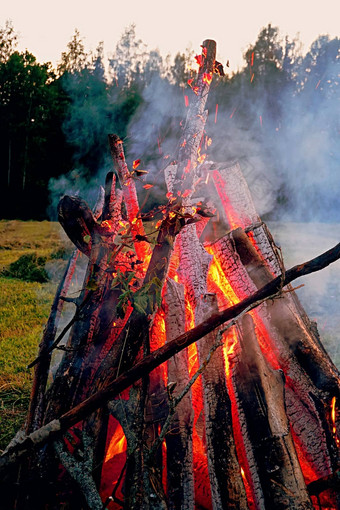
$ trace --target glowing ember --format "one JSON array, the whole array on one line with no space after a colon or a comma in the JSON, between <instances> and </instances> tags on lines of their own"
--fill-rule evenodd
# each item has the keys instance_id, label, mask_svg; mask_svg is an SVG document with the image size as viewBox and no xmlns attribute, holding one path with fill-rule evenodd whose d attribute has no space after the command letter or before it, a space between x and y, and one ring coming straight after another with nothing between
<instances>
[{"instance_id":1,"label":"glowing ember","mask_svg":"<svg viewBox=\"0 0 340 510\"><path fill-rule=\"evenodd\" d=\"M184 170L184 173L189 173L191 168L191 160L188 160L188 162Z\"/></svg>"},{"instance_id":2,"label":"glowing ember","mask_svg":"<svg viewBox=\"0 0 340 510\"><path fill-rule=\"evenodd\" d=\"M251 64L250 62L251 68L254 64L254 52L252 52L251 57Z\"/></svg>"},{"instance_id":3,"label":"glowing ember","mask_svg":"<svg viewBox=\"0 0 340 510\"><path fill-rule=\"evenodd\" d=\"M194 57L196 61L200 68L203 64L203 56L201 55L197 55Z\"/></svg>"},{"instance_id":4,"label":"glowing ember","mask_svg":"<svg viewBox=\"0 0 340 510\"><path fill-rule=\"evenodd\" d=\"M331 418L332 424L333 426L332 431L334 435L337 446L340 446L340 440L337 435L336 422L336 397L334 397L332 398L331 407Z\"/></svg>"},{"instance_id":5,"label":"glowing ember","mask_svg":"<svg viewBox=\"0 0 340 510\"><path fill-rule=\"evenodd\" d=\"M255 77L254 73L252 73L250 81L250 83L252 83L254 79L254 75Z\"/></svg>"},{"instance_id":6,"label":"glowing ember","mask_svg":"<svg viewBox=\"0 0 340 510\"><path fill-rule=\"evenodd\" d=\"M217 121L218 108L218 104L216 104L215 113L215 125Z\"/></svg>"},{"instance_id":7,"label":"glowing ember","mask_svg":"<svg viewBox=\"0 0 340 510\"><path fill-rule=\"evenodd\" d=\"M185 105L187 108L189 105L189 99L187 95L184 95Z\"/></svg>"},{"instance_id":8,"label":"glowing ember","mask_svg":"<svg viewBox=\"0 0 340 510\"><path fill-rule=\"evenodd\" d=\"M140 164L141 160L139 159L133 161L133 165L132 166L133 170L137 169Z\"/></svg>"},{"instance_id":9,"label":"glowing ember","mask_svg":"<svg viewBox=\"0 0 340 510\"><path fill-rule=\"evenodd\" d=\"M102 222L101 225L103 227L111 231L113 227L113 225L107 220L106 220Z\"/></svg>"},{"instance_id":10,"label":"glowing ember","mask_svg":"<svg viewBox=\"0 0 340 510\"><path fill-rule=\"evenodd\" d=\"M145 189L149 189L155 186L151 184L147 184L142 187Z\"/></svg>"},{"instance_id":11,"label":"glowing ember","mask_svg":"<svg viewBox=\"0 0 340 510\"><path fill-rule=\"evenodd\" d=\"M234 108L232 112L229 117L231 119L232 119L237 109L238 108Z\"/></svg>"}]
</instances>

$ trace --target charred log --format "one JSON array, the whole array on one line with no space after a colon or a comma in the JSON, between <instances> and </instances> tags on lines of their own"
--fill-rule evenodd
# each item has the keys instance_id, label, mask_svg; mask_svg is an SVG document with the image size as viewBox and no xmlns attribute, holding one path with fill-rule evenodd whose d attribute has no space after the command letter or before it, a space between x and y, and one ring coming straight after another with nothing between
<instances>
[{"instance_id":1,"label":"charred log","mask_svg":"<svg viewBox=\"0 0 340 510\"><path fill-rule=\"evenodd\" d=\"M242 320L241 351L240 358L234 367L234 379L239 403L242 407L245 416L247 431L256 462L264 498L265 508L298 509L312 509L313 507L309 497L290 433L289 426L285 411L284 394L284 381L283 374L272 369L263 356L257 341L255 331L251 317L247 314Z\"/></svg>"}]
</instances>

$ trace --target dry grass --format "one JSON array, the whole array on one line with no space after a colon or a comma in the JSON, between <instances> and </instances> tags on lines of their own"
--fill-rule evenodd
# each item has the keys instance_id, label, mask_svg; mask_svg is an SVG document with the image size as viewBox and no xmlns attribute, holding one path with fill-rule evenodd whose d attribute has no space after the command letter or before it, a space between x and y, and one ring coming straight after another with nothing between
<instances>
[{"instance_id":1,"label":"dry grass","mask_svg":"<svg viewBox=\"0 0 340 510\"><path fill-rule=\"evenodd\" d=\"M40 222L32 221L25 222L16 220L11 221L1 220L0 223L0 268L13 262L18 259L21 255L29 253L36 253L40 256L50 258L51 255L65 246L69 246L70 242L67 239L58 223L45 221Z\"/></svg>"}]
</instances>

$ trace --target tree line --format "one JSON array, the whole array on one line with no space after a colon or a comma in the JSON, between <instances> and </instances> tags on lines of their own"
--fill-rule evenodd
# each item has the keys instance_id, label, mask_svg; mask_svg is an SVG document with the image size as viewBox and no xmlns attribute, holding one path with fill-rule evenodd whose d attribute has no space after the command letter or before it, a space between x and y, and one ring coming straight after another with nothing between
<instances>
[{"instance_id":1,"label":"tree line","mask_svg":"<svg viewBox=\"0 0 340 510\"><path fill-rule=\"evenodd\" d=\"M141 158L141 166L150 172L146 178L154 184L153 197L155 202L159 200L162 184L159 173L168 158L176 158L176 145L194 89L197 65L192 51L180 52L173 58L161 56L158 50L150 50L137 38L134 25L126 28L110 58L105 58L103 44L99 43L95 52L87 52L82 37L76 29L55 70L49 63L40 64L32 53L16 51L17 37L11 22L7 22L0 32L0 218L44 219L55 215L55 201L65 192L88 194L99 184L110 165L106 134L117 133L124 141L128 162ZM204 150L210 158L219 161L238 159L254 194L260 214L273 218L293 217L297 219L340 220L338 203L340 148L339 93L340 61L340 39L319 35L305 55L299 40L282 37L278 28L269 25L260 31L255 43L250 45L244 55L244 67L233 74L220 73L215 76L208 104L207 137L212 138L212 144Z\"/></svg>"}]
</instances>

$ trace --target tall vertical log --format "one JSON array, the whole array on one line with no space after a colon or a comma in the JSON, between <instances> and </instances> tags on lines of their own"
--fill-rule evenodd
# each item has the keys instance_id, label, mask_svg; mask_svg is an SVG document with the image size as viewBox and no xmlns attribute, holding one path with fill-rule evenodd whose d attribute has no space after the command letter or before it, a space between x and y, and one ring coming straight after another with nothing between
<instances>
[{"instance_id":1,"label":"tall vertical log","mask_svg":"<svg viewBox=\"0 0 340 510\"><path fill-rule=\"evenodd\" d=\"M211 486L213 510L229 509L242 510L248 508L246 494L236 453L231 410L231 403L227 388L224 362L221 347L214 355L210 362L208 367L203 373L203 382L206 436L209 476ZM217 310L216 295L206 294L201 296L195 315L202 321L206 319ZM199 358L201 362L207 357L210 350L216 341L216 334L212 333L203 338L197 343Z\"/></svg>"},{"instance_id":2,"label":"tall vertical log","mask_svg":"<svg viewBox=\"0 0 340 510\"><path fill-rule=\"evenodd\" d=\"M197 82L193 89L196 95L189 107L186 121L179 144L179 150L176 180L174 187L174 195L179 191L187 191L193 192L193 184L196 174L198 151L202 138L207 116L207 111L205 111L205 107L213 75L216 55L216 42L212 40L205 40L202 45L201 65L199 71Z\"/></svg>"},{"instance_id":3,"label":"tall vertical log","mask_svg":"<svg viewBox=\"0 0 340 510\"><path fill-rule=\"evenodd\" d=\"M169 510L194 510L194 504L193 446L192 441L193 416L191 391L189 391L178 405L171 426L171 432L166 436L167 454L168 498ZM184 306L184 286L168 278L164 298L165 322L167 341L171 340L184 332L185 319ZM187 350L183 350L168 361L168 382L177 384L172 393L173 398L178 396L188 384L189 380Z\"/></svg>"},{"instance_id":4,"label":"tall vertical log","mask_svg":"<svg viewBox=\"0 0 340 510\"><path fill-rule=\"evenodd\" d=\"M272 369L263 356L257 341L253 322L250 316L246 314L241 323L242 333L240 340L242 347L240 358L234 369L234 379L239 400L242 406L246 421L249 438L254 453L265 501L265 507L269 509L274 507L280 509L305 510L313 508L307 490L291 436L285 410L284 395L284 382L282 373Z\"/></svg>"},{"instance_id":5,"label":"tall vertical log","mask_svg":"<svg viewBox=\"0 0 340 510\"><path fill-rule=\"evenodd\" d=\"M208 369L203 372L203 394L207 448L208 466L213 508L217 510L231 508L244 509L248 508L245 490L236 453L231 414L231 404L227 388L223 357L219 351L210 362ZM184 282L188 298L194 311L196 325L209 317L217 308L216 296L207 294L207 275L211 257L204 249L197 236L195 225L187 225L177 238L181 263L179 274L180 280ZM199 341L197 345L199 363L203 363L216 340L216 334L212 333Z\"/></svg>"}]
</instances>

